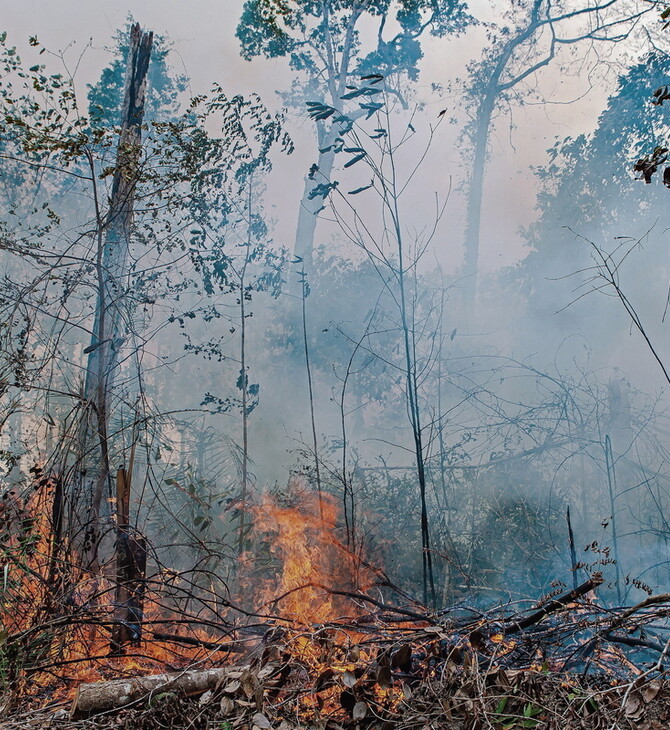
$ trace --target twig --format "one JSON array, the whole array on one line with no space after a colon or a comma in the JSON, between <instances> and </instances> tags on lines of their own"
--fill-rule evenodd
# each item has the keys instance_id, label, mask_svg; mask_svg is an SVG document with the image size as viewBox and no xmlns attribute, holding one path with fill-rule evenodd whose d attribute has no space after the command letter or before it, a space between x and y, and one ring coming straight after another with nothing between
<instances>
[{"instance_id":1,"label":"twig","mask_svg":"<svg viewBox=\"0 0 670 730\"><path fill-rule=\"evenodd\" d=\"M429 614L420 614L414 611L389 605L365 595L354 592L329 588L321 584L312 582L309 582L288 591L274 599L271 603L275 604L297 591L312 587L320 589L331 595L337 595L363 601L382 609L415 619L420 621L433 622Z\"/></svg>"},{"instance_id":2,"label":"twig","mask_svg":"<svg viewBox=\"0 0 670 730\"><path fill-rule=\"evenodd\" d=\"M624 712L627 701L633 689L639 686L642 679L655 672L661 671L662 669L663 662L670 646L670 639L668 639L656 664L651 668L641 674L629 683L622 699L621 706L621 711ZM619 724L615 721L610 727L609 730L617 730Z\"/></svg>"}]
</instances>

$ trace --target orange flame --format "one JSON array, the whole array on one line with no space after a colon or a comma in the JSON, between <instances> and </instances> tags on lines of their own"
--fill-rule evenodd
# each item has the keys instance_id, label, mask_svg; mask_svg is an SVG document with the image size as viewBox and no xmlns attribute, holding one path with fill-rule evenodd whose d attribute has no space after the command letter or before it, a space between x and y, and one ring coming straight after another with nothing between
<instances>
[{"instance_id":1,"label":"orange flame","mask_svg":"<svg viewBox=\"0 0 670 730\"><path fill-rule=\"evenodd\" d=\"M253 508L254 532L269 537L269 553L279 565L278 575L270 579L259 593L261 605L274 606L280 615L306 625L330 622L359 611L352 601L328 592L328 589L352 591L356 588L357 572L355 556L336 539L339 506L331 495L297 492L290 496L290 504L281 504L269 494L264 495L259 505Z\"/></svg>"},{"instance_id":2,"label":"orange flame","mask_svg":"<svg viewBox=\"0 0 670 730\"><path fill-rule=\"evenodd\" d=\"M175 615L168 607L158 579L152 581L144 596L144 632L141 644L129 648L125 656L110 656L110 627L114 620L114 581L108 577L80 575L67 561L67 544L55 559L50 517L54 485L47 485L25 500L15 499L12 538L3 545L4 555L23 549L22 523L30 537L29 549L9 571L9 589L0 594L0 634L18 642L27 660L13 681L13 689L38 701L62 699L82 683L183 667L201 660L225 661L226 655L210 651L217 638L187 624L187 617ZM355 593L360 577L367 581L374 576L337 538L340 506L332 496L296 490L281 501L266 494L252 510L253 522L254 566L264 563L274 574L262 580L253 577L254 607L292 621L294 627L284 635L283 645L318 678L327 668L340 683L301 698L300 705L341 711L339 698L341 687L359 680L353 675L360 661L372 661L377 649L359 645L362 635L352 629L315 627L363 612L349 596L334 595L333 590ZM181 646L170 641L157 640L152 630L171 633L169 621L176 619L172 633L200 640L210 646ZM376 688L377 702L394 703L396 690ZM43 642L30 657L29 652L33 638ZM54 563L61 572L53 579Z\"/></svg>"},{"instance_id":3,"label":"orange flame","mask_svg":"<svg viewBox=\"0 0 670 730\"><path fill-rule=\"evenodd\" d=\"M208 657L212 652L205 646L185 646L169 641L159 641L153 636L154 622L158 622L158 632L171 633L170 614L160 593L160 585L146 591L144 602L145 629L142 641L122 656L110 656L110 627L114 614L114 581L105 576L88 576L75 568L72 551L63 537L56 546L51 521L55 484L43 478L38 488L25 497L8 492L0 503L0 526L4 533L0 551L0 651L11 656L10 677L0 677L0 690L8 689L25 696L56 699L73 691L80 682L94 681L185 666ZM206 642L217 641L203 630L186 625L182 622L172 632Z\"/></svg>"}]
</instances>

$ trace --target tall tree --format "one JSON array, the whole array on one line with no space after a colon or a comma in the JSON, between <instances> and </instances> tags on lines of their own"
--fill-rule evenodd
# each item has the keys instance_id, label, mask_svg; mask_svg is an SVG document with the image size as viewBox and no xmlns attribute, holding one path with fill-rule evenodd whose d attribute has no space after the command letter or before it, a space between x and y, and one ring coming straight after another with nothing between
<instances>
[{"instance_id":1,"label":"tall tree","mask_svg":"<svg viewBox=\"0 0 670 730\"><path fill-rule=\"evenodd\" d=\"M141 429L149 467L151 434L160 419L148 401L141 364L142 350L169 322L178 321L185 308L189 317L195 317L192 293L203 291L202 277L196 275L200 251L188 234L207 183L218 185L216 161L207 156L218 143L210 138L197 111L205 97L198 97L178 121L142 123L152 37L133 28L122 124L119 128L84 116L78 107L74 81L59 74L48 75L44 66L39 64L26 71L0 35L0 59L4 73L0 85L0 161L4 172L21 173L16 190L0 187L3 198L0 245L6 272L0 303L8 330L17 330L16 351L6 353L16 364L15 388L47 395L36 403L54 430L60 427L58 412L66 413L58 454L47 455L58 462L68 505L68 525L81 552L87 524L95 528L110 486L110 463L127 461ZM86 555L93 560L97 529L92 529ZM137 211L133 202L141 195L143 204ZM48 399L59 400L49 414ZM85 375L85 383L78 383L77 374Z\"/></svg>"},{"instance_id":2,"label":"tall tree","mask_svg":"<svg viewBox=\"0 0 670 730\"><path fill-rule=\"evenodd\" d=\"M627 323L621 321L619 333L608 304L599 297L577 302L591 287L592 248L589 241L606 250L619 249L620 256L638 240L645 241L646 256L629 256L620 270L633 285L630 293L649 302L653 291L662 301L666 284L644 270L651 258L660 255L655 249L657 237L652 229L656 220L662 220L667 203L667 192L661 184L648 186L633 177L634 162L656 147L666 147L670 133L664 117L650 108L648 113L643 112L645 103L651 107L653 92L667 81L667 57L662 52L654 52L622 74L613 86L613 91L592 132L557 142L550 152L550 164L539 170L538 219L525 233L531 249L528 255L511 273L529 303L526 333L532 340L541 329L545 338L554 334L558 344L566 331L587 333L596 358L606 360L611 352L611 343L626 335ZM658 245L665 249L665 243L659 240ZM547 326L553 319L555 326Z\"/></svg>"},{"instance_id":3,"label":"tall tree","mask_svg":"<svg viewBox=\"0 0 670 730\"><path fill-rule=\"evenodd\" d=\"M304 2L279 2L275 0L246 0L237 32L245 59L261 56L270 58L285 57L302 78L294 85L292 100L300 104L307 100L320 101L337 110L338 114L326 119L317 120L318 155L312 170L318 169L319 176L307 175L300 204L294 252L303 261L305 273L310 274L318 212L322 209L322 198L317 194L322 181L330 179L335 157L334 142L339 133L338 115L348 114L358 118L377 106L373 99L378 89L362 89L353 87L361 75L376 73L386 76L389 93L402 98L402 77L416 78L422 53L421 38L427 34L441 36L462 31L470 21L464 0L308 0ZM349 109L352 100L369 102L365 110L355 104Z\"/></svg>"},{"instance_id":4,"label":"tall tree","mask_svg":"<svg viewBox=\"0 0 670 730\"><path fill-rule=\"evenodd\" d=\"M648 4L631 12L629 4L619 0L589 0L585 5L568 0L533 0L529 3L513 2L504 24L491 33L491 42L482 59L470 65L471 83L468 94L476 102L474 117L466 133L472 144L472 159L469 177L465 244L464 275L466 279L466 311L472 311L475 307L479 260L484 180L491 131L500 106L514 102L513 96L519 94L523 84L554 60L562 47L584 42L599 43L612 43L624 39L635 26L640 17L651 9Z\"/></svg>"}]
</instances>

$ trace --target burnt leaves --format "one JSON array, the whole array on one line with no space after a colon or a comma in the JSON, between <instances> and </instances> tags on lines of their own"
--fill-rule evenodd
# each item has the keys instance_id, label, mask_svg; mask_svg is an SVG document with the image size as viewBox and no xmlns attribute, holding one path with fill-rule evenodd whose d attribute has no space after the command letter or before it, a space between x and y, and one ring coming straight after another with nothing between
<instances>
[{"instance_id":1,"label":"burnt leaves","mask_svg":"<svg viewBox=\"0 0 670 730\"><path fill-rule=\"evenodd\" d=\"M670 99L670 89L668 85L664 85L656 89L653 94L652 104L656 106L661 106L665 100Z\"/></svg>"},{"instance_id":2,"label":"burnt leaves","mask_svg":"<svg viewBox=\"0 0 670 730\"><path fill-rule=\"evenodd\" d=\"M637 179L644 180L645 184L650 184L654 175L660 166L665 164L668 160L668 156L669 148L661 146L656 146L651 154L640 158L636 161L633 167L634 172L638 174ZM655 106L662 106L664 102L670 99L670 85L665 85L658 87L653 93L651 103ZM670 188L670 167L665 167L662 178L662 182L665 187Z\"/></svg>"}]
</instances>

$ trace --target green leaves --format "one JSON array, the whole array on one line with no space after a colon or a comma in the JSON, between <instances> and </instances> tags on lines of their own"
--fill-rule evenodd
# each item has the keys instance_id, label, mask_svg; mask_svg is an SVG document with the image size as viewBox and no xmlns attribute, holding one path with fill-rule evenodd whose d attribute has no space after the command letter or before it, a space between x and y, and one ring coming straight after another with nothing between
<instances>
[{"instance_id":1,"label":"green leaves","mask_svg":"<svg viewBox=\"0 0 670 730\"><path fill-rule=\"evenodd\" d=\"M293 51L297 43L296 39L289 35L290 30L299 25L299 19L294 16L288 5L280 0L247 0L244 5L240 21L236 30L236 36L240 42L242 57L248 60L258 56L274 58L288 55Z\"/></svg>"},{"instance_id":2,"label":"green leaves","mask_svg":"<svg viewBox=\"0 0 670 730\"><path fill-rule=\"evenodd\" d=\"M543 709L529 702L525 704L521 714L517 714L509 710L506 710L510 697L504 695L499 701L494 711L503 730L516 730L522 728L534 728L540 724L540 720L535 718L542 713Z\"/></svg>"},{"instance_id":3,"label":"green leaves","mask_svg":"<svg viewBox=\"0 0 670 730\"><path fill-rule=\"evenodd\" d=\"M356 98L360 96L371 96L376 94L381 93L382 89L377 89L370 87L363 87L361 88L356 88L348 93L341 96L340 98L343 100L350 100Z\"/></svg>"},{"instance_id":4,"label":"green leaves","mask_svg":"<svg viewBox=\"0 0 670 730\"><path fill-rule=\"evenodd\" d=\"M354 165L358 162L365 158L367 153L364 150L362 153L358 154L347 162L345 163L344 168L349 168Z\"/></svg>"},{"instance_id":5,"label":"green leaves","mask_svg":"<svg viewBox=\"0 0 670 730\"><path fill-rule=\"evenodd\" d=\"M339 184L336 180L332 182L322 183L317 185L313 187L308 196L309 199L314 199L318 197L324 198L328 196Z\"/></svg>"},{"instance_id":6,"label":"green leaves","mask_svg":"<svg viewBox=\"0 0 670 730\"><path fill-rule=\"evenodd\" d=\"M670 89L668 85L664 85L656 89L653 94L654 99L652 100L652 104L656 106L661 106L665 100L670 99Z\"/></svg>"},{"instance_id":7,"label":"green leaves","mask_svg":"<svg viewBox=\"0 0 670 730\"><path fill-rule=\"evenodd\" d=\"M369 120L371 116L378 111L383 108L383 104L381 103L372 102L367 104L361 104L359 108L366 110L367 113L365 118Z\"/></svg>"},{"instance_id":8,"label":"green leaves","mask_svg":"<svg viewBox=\"0 0 670 730\"><path fill-rule=\"evenodd\" d=\"M333 115L337 110L330 106L320 103L321 102L308 101L306 104L308 108L308 115L316 121L321 121L327 119Z\"/></svg>"},{"instance_id":9,"label":"green leaves","mask_svg":"<svg viewBox=\"0 0 670 730\"><path fill-rule=\"evenodd\" d=\"M373 187L373 183L371 182L370 184L356 189L351 191L348 191L348 195L356 195L360 193Z\"/></svg>"}]
</instances>

